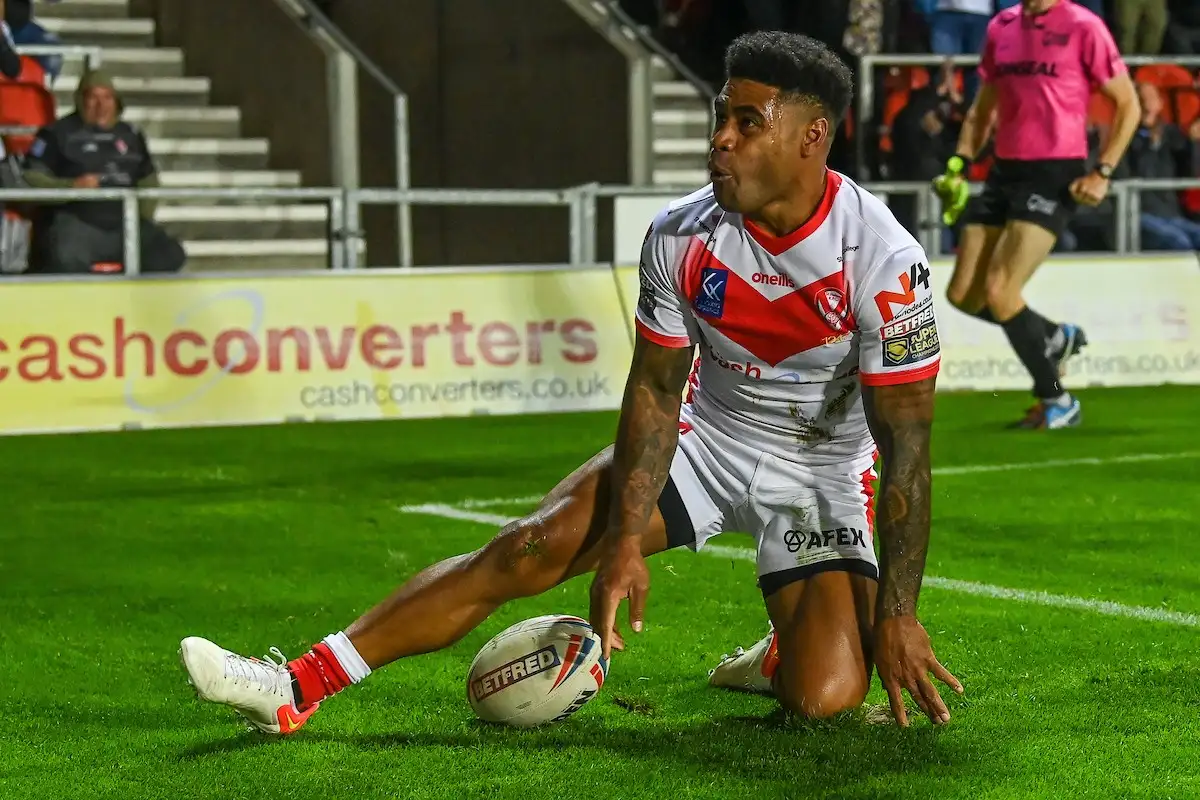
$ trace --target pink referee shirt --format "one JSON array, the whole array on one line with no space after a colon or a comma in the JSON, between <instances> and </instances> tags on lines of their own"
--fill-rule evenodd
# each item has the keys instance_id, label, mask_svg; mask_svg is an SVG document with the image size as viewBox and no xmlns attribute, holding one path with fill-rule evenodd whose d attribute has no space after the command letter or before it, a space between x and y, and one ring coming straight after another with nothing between
<instances>
[{"instance_id":1,"label":"pink referee shirt","mask_svg":"<svg viewBox=\"0 0 1200 800\"><path fill-rule=\"evenodd\" d=\"M1036 17L1025 16L1020 5L1001 11L990 21L979 68L980 78L996 88L998 112L995 149L997 158L1016 160L1084 159L1088 154L1086 123L1091 92L1127 70L1108 28L1098 16L1068 0L1061 0L1047 12Z\"/></svg>"}]
</instances>

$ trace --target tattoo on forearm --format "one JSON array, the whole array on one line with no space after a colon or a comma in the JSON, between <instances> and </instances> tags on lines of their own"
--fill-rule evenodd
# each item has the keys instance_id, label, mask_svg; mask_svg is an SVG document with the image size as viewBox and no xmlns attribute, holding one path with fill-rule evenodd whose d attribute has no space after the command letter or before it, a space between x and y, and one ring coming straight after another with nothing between
<instances>
[{"instance_id":1,"label":"tattoo on forearm","mask_svg":"<svg viewBox=\"0 0 1200 800\"><path fill-rule=\"evenodd\" d=\"M868 391L866 398L871 430L879 447L883 462L877 533L880 545L881 577L878 598L878 617L915 614L926 558L930 533L931 507L931 476L929 446L933 404L933 379L908 385L875 388Z\"/></svg>"},{"instance_id":2,"label":"tattoo on forearm","mask_svg":"<svg viewBox=\"0 0 1200 800\"><path fill-rule=\"evenodd\" d=\"M678 422L683 388L690 369L692 352L690 348L673 349L655 345L639 337L635 346L633 361L624 395L614 454L612 484L614 493L610 525L623 532L640 534L650 517L666 480L678 438Z\"/></svg>"}]
</instances>

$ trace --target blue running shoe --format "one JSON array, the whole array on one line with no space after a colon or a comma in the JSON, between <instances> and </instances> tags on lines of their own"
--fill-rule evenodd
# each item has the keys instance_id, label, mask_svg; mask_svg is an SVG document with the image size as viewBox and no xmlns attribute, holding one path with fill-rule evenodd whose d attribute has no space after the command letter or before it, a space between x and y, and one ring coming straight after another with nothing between
<instances>
[{"instance_id":1,"label":"blue running shoe","mask_svg":"<svg viewBox=\"0 0 1200 800\"><path fill-rule=\"evenodd\" d=\"M1066 374L1066 366L1069 359L1076 355L1089 343L1083 328L1073 324L1065 323L1060 325L1056 336L1051 339L1047 346L1047 354L1054 365L1060 378Z\"/></svg>"},{"instance_id":2,"label":"blue running shoe","mask_svg":"<svg viewBox=\"0 0 1200 800\"><path fill-rule=\"evenodd\" d=\"M1055 402L1041 401L1027 410L1026 415L1023 419L1010 425L1010 428L1033 430L1050 430L1075 427L1081 424L1082 420L1081 404L1077 397L1072 396L1068 405L1061 405Z\"/></svg>"}]
</instances>

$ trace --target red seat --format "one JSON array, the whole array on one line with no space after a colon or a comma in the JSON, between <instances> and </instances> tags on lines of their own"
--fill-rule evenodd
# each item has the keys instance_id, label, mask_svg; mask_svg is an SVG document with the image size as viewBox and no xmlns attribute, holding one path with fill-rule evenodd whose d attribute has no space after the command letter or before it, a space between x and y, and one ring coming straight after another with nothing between
<instances>
[{"instance_id":1,"label":"red seat","mask_svg":"<svg viewBox=\"0 0 1200 800\"><path fill-rule=\"evenodd\" d=\"M1140 66L1134 73L1134 81L1140 83L1150 83L1164 90L1179 88L1193 88L1196 84L1196 79L1187 68L1174 64L1155 64Z\"/></svg>"},{"instance_id":2,"label":"red seat","mask_svg":"<svg viewBox=\"0 0 1200 800\"><path fill-rule=\"evenodd\" d=\"M56 118L54 97L44 85L34 83L12 82L0 82L0 126L22 126L36 129L52 123ZM2 139L7 150L12 153L25 154L29 149L35 136L34 132L2 134Z\"/></svg>"}]
</instances>

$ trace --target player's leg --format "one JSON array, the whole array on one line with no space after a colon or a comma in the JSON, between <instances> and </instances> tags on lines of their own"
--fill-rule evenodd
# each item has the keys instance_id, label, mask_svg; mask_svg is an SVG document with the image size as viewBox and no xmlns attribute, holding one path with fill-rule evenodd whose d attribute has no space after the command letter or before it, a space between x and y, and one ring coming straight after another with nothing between
<instances>
[{"instance_id":1,"label":"player's leg","mask_svg":"<svg viewBox=\"0 0 1200 800\"><path fill-rule=\"evenodd\" d=\"M710 675L712 686L774 694L787 710L808 717L827 717L861 705L870 685L872 625L878 568L872 541L872 482L876 476L872 459L864 458L846 466L805 467L764 454L751 489L749 525L757 524L759 585L763 593L773 630L752 648L724 657Z\"/></svg>"},{"instance_id":2,"label":"player's leg","mask_svg":"<svg viewBox=\"0 0 1200 800\"><path fill-rule=\"evenodd\" d=\"M598 555L596 546L606 524L609 471L612 454L611 446L583 465L548 494L536 511L504 527L491 541L475 551L444 560L421 571L345 630L327 637L306 654L284 665L243 658L201 638L188 638L181 645L181 655L194 687L202 698L231 705L262 731L289 733L300 727L321 700L366 677L371 671L400 658L441 649L458 641L506 601L534 595L594 568ZM668 548L663 517L656 509L644 540L647 556Z\"/></svg>"},{"instance_id":3,"label":"player's leg","mask_svg":"<svg viewBox=\"0 0 1200 800\"><path fill-rule=\"evenodd\" d=\"M1007 225L997 245L988 269L987 290L988 307L1009 340L1011 346L1034 380L1033 393L1039 401L1016 426L1028 428L1058 428L1078 424L1080 417L1079 403L1060 384L1061 363L1087 342L1083 332L1074 325L1057 326L1032 310L1024 300L1023 289L1038 267L1050 254L1057 238L1056 232L1041 224L1023 220L1014 220Z\"/></svg>"},{"instance_id":4,"label":"player's leg","mask_svg":"<svg viewBox=\"0 0 1200 800\"><path fill-rule=\"evenodd\" d=\"M1003 231L1003 226L972 223L963 227L953 273L947 289L947 297L953 306L967 314L977 317L986 322L994 322L987 307L987 268L991 261L996 246Z\"/></svg>"},{"instance_id":5,"label":"player's leg","mask_svg":"<svg viewBox=\"0 0 1200 800\"><path fill-rule=\"evenodd\" d=\"M844 571L827 571L785 586L766 598L767 609L777 638L777 663L773 678L774 693L784 708L803 717L824 718L861 706L869 690L872 668L870 645L872 638L874 608L877 584L875 579Z\"/></svg>"},{"instance_id":6,"label":"player's leg","mask_svg":"<svg viewBox=\"0 0 1200 800\"><path fill-rule=\"evenodd\" d=\"M1013 203L1024 201L1027 197L1022 184L1023 174L1021 166L998 160L992 168L982 192L971 199L963 214L963 226L961 240L953 274L947 290L947 297L956 308L985 322L998 323L988 305L987 280L998 243L1011 216L1024 212ZM1056 333L1058 325L1038 315L1046 330L1048 339ZM1067 352L1062 358L1068 357L1074 352ZM1054 346L1047 344L1054 353Z\"/></svg>"}]
</instances>

